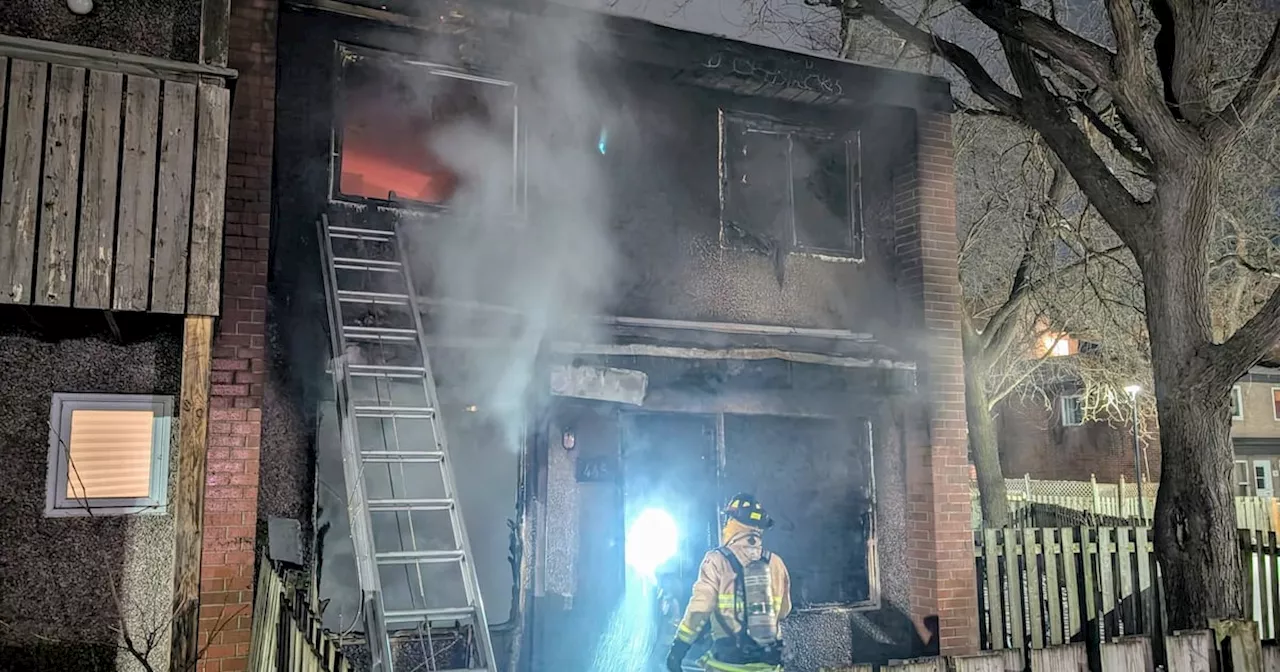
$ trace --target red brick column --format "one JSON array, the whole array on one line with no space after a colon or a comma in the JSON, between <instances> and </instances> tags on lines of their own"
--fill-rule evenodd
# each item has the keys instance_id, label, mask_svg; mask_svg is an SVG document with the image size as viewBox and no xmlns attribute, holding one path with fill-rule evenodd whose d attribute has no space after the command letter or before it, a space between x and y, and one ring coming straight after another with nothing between
<instances>
[{"instance_id":1,"label":"red brick column","mask_svg":"<svg viewBox=\"0 0 1280 672\"><path fill-rule=\"evenodd\" d=\"M200 669L209 672L235 672L247 668L252 616L254 556L265 363L265 320L274 118L277 0L232 0L229 65L239 71L230 119L222 308L214 340L202 554L200 631L202 644L212 632L215 638L203 656Z\"/></svg>"},{"instance_id":2,"label":"red brick column","mask_svg":"<svg viewBox=\"0 0 1280 672\"><path fill-rule=\"evenodd\" d=\"M919 113L916 131L918 145L914 163L902 170L895 181L895 240L900 286L912 307L907 326L920 330L920 370L921 408L908 416L906 460L908 559L912 584L912 609L915 619L938 616L941 654L948 655L971 653L978 649L976 579L973 561L967 432L964 404L963 363L959 332L961 298L958 274L952 133L948 115Z\"/></svg>"}]
</instances>

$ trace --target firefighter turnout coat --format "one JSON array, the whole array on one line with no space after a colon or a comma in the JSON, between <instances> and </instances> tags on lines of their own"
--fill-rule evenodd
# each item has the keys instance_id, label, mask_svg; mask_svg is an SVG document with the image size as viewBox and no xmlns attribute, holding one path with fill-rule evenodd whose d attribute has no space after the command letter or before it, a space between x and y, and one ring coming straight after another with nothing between
<instances>
[{"instance_id":1,"label":"firefighter turnout coat","mask_svg":"<svg viewBox=\"0 0 1280 672\"><path fill-rule=\"evenodd\" d=\"M745 605L737 604L736 575L734 567L717 548L704 555L683 619L677 629L677 639L692 645L709 619L713 640L734 637L745 626L737 618ZM722 534L723 546L732 552L743 567L762 557L761 531L730 518ZM791 612L790 582L787 568L778 554L770 553L769 565L773 613L779 621Z\"/></svg>"}]
</instances>

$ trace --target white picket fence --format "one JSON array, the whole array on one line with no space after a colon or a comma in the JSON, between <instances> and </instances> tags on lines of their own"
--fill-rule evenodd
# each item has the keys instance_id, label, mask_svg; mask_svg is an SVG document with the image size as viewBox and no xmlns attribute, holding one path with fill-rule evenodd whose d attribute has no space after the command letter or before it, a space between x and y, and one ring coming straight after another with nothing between
<instances>
[{"instance_id":1,"label":"white picket fence","mask_svg":"<svg viewBox=\"0 0 1280 672\"><path fill-rule=\"evenodd\" d=\"M1033 503L1051 505L1074 511L1141 522L1149 522L1153 517L1158 484L1148 483L1143 485L1140 506L1137 485L1121 479L1119 483L1099 483L1095 478L1088 481L1066 481L1038 480L1025 476L1019 479L1006 479L1006 487L1011 513L1017 515ZM1269 497L1235 497L1238 528L1265 532L1280 531L1280 499ZM978 491L975 483L971 488L973 505L972 518L974 530L982 527Z\"/></svg>"}]
</instances>

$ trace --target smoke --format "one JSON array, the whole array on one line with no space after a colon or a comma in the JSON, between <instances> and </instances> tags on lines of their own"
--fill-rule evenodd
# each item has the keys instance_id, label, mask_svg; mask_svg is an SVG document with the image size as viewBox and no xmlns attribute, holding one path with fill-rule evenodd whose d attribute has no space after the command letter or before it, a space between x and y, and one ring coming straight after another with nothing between
<instances>
[{"instance_id":1,"label":"smoke","mask_svg":"<svg viewBox=\"0 0 1280 672\"><path fill-rule=\"evenodd\" d=\"M462 385L479 396L478 403L484 414L502 424L511 450L517 452L527 396L533 381L535 361L545 341L553 335L591 341L593 325L582 317L601 314L613 291L616 258L608 225L608 192L598 162L610 112L592 91L581 45L600 39L600 32L591 20L547 20L536 30L527 30L506 52L512 55L494 69L514 85L468 81L462 84L478 101L484 113L440 127L432 139L432 149L458 176L459 188L449 203L450 214L415 242L417 261L430 276L430 294L445 301L432 307L431 320L436 337L447 342L491 341L491 348L456 351L465 361ZM427 102L458 94L459 81L440 78L440 85L423 93ZM475 304L505 307L506 311L478 309Z\"/></svg>"}]
</instances>

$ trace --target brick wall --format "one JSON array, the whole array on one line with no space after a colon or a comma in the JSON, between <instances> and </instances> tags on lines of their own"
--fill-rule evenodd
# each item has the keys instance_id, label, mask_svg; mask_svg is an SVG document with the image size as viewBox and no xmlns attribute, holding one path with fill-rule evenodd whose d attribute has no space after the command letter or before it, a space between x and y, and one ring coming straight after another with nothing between
<instances>
[{"instance_id":1,"label":"brick wall","mask_svg":"<svg viewBox=\"0 0 1280 672\"><path fill-rule=\"evenodd\" d=\"M254 556L265 363L265 323L275 87L275 41L278 0L232 0L229 65L239 71L231 113L227 182L223 302L214 342L201 582L201 643L213 632L215 637L202 659L201 671L232 672L247 668L252 610Z\"/></svg>"},{"instance_id":2,"label":"brick wall","mask_svg":"<svg viewBox=\"0 0 1280 672\"><path fill-rule=\"evenodd\" d=\"M1122 476L1131 484L1135 480L1132 426L1128 418L1116 418L1109 421L1091 421L1079 426L1064 427L1061 422L1061 410L1057 405L1050 407L1039 401L1011 399L999 406L997 423L1002 469L1007 478L1019 478L1028 474L1032 479L1087 481L1094 475L1102 483L1117 483ZM1151 482L1158 482L1161 460L1158 437L1151 433L1141 439Z\"/></svg>"},{"instance_id":3,"label":"brick wall","mask_svg":"<svg viewBox=\"0 0 1280 672\"><path fill-rule=\"evenodd\" d=\"M921 336L919 352L926 353L920 367L921 404L907 421L906 444L907 530L912 609L915 619L936 615L941 654L964 654L978 650L976 580L973 569L966 425L964 407L963 364L959 334L959 300L952 135L950 120L946 115L921 113L916 123L918 146L915 158L895 179L895 245L901 291L913 306L907 326L917 328Z\"/></svg>"}]
</instances>

